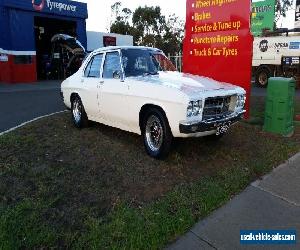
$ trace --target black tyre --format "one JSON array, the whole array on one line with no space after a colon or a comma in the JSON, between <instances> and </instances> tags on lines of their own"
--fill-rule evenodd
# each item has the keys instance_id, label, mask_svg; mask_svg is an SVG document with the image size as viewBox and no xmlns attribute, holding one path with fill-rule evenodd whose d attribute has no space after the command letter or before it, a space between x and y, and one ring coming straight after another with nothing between
<instances>
[{"instance_id":1,"label":"black tyre","mask_svg":"<svg viewBox=\"0 0 300 250\"><path fill-rule=\"evenodd\" d=\"M72 112L72 116L74 125L78 128L83 128L88 126L88 118L81 100L79 96L76 96L72 98L72 106L71 108Z\"/></svg>"},{"instance_id":2,"label":"black tyre","mask_svg":"<svg viewBox=\"0 0 300 250\"><path fill-rule=\"evenodd\" d=\"M172 141L172 135L167 118L163 112L156 108L149 108L143 116L142 127L142 134L146 151L148 154L150 156L157 159L164 159L169 153L171 149Z\"/></svg>"},{"instance_id":3,"label":"black tyre","mask_svg":"<svg viewBox=\"0 0 300 250\"><path fill-rule=\"evenodd\" d=\"M255 80L257 85L261 87L266 87L268 83L268 79L270 78L271 74L270 70L269 70L266 68L262 68L258 69L255 75Z\"/></svg>"}]
</instances>

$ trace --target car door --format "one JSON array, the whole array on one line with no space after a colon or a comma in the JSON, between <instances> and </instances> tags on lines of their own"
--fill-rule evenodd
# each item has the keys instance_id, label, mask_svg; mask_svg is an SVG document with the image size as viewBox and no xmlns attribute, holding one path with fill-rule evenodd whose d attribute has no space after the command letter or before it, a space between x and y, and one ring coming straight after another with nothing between
<instances>
[{"instance_id":1,"label":"car door","mask_svg":"<svg viewBox=\"0 0 300 250\"><path fill-rule=\"evenodd\" d=\"M121 64L120 55L120 51L113 51L109 52L106 52L105 59L103 64L102 83L100 88L99 97L99 103L101 114L108 123L113 126L125 129L127 125L128 104L127 103L128 86L124 80Z\"/></svg>"},{"instance_id":2,"label":"car door","mask_svg":"<svg viewBox=\"0 0 300 250\"><path fill-rule=\"evenodd\" d=\"M102 80L102 75L103 57L104 57L103 53L100 53L93 56L92 56L85 69L84 74L82 77L81 81L82 85L81 98L86 111L89 117L95 117L95 118L100 116L99 103L98 104L99 97L98 99L100 84Z\"/></svg>"}]
</instances>

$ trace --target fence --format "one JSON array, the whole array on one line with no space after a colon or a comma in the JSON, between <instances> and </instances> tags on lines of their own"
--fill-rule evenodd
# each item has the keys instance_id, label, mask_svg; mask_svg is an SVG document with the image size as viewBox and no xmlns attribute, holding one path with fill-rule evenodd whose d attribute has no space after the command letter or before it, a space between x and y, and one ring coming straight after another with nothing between
<instances>
[{"instance_id":1,"label":"fence","mask_svg":"<svg viewBox=\"0 0 300 250\"><path fill-rule=\"evenodd\" d=\"M168 54L169 61L170 59L174 65L179 72L182 72L182 54L181 52L179 53L175 53L175 55Z\"/></svg>"}]
</instances>

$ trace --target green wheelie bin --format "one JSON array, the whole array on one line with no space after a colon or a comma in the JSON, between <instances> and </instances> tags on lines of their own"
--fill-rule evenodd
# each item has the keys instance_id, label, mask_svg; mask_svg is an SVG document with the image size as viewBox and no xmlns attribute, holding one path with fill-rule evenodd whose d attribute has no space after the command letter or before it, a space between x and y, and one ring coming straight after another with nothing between
<instances>
[{"instance_id":1,"label":"green wheelie bin","mask_svg":"<svg viewBox=\"0 0 300 250\"><path fill-rule=\"evenodd\" d=\"M264 131L283 135L284 136L289 136L293 135L294 131L294 116L295 94L295 82L294 78L273 77L269 79L268 84L266 101L265 120L264 127Z\"/></svg>"}]
</instances>

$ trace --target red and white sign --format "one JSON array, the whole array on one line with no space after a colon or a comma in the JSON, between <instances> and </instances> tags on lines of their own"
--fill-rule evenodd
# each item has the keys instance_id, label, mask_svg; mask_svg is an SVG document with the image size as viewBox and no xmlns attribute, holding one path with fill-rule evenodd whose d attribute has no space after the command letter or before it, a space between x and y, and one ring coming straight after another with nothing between
<instances>
[{"instance_id":1,"label":"red and white sign","mask_svg":"<svg viewBox=\"0 0 300 250\"><path fill-rule=\"evenodd\" d=\"M42 11L46 6L50 11L54 10L63 11L69 11L76 12L77 6L75 5L63 3L55 1L47 0L32 0L32 3L34 10L38 11Z\"/></svg>"},{"instance_id":2,"label":"red and white sign","mask_svg":"<svg viewBox=\"0 0 300 250\"><path fill-rule=\"evenodd\" d=\"M37 11L42 11L45 5L45 0L42 0L37 4L35 0L32 0L33 8Z\"/></svg>"},{"instance_id":3,"label":"red and white sign","mask_svg":"<svg viewBox=\"0 0 300 250\"><path fill-rule=\"evenodd\" d=\"M251 77L253 38L250 31L251 1L247 0L187 0L186 32L184 41L183 72L210 77L219 81L231 83L243 87L247 92L247 100L246 107L248 111L246 118L249 114L249 104L251 85Z\"/></svg>"},{"instance_id":4,"label":"red and white sign","mask_svg":"<svg viewBox=\"0 0 300 250\"><path fill-rule=\"evenodd\" d=\"M104 47L112 46L116 46L116 41L117 43L116 37L108 36L103 36L103 43Z\"/></svg>"}]
</instances>

